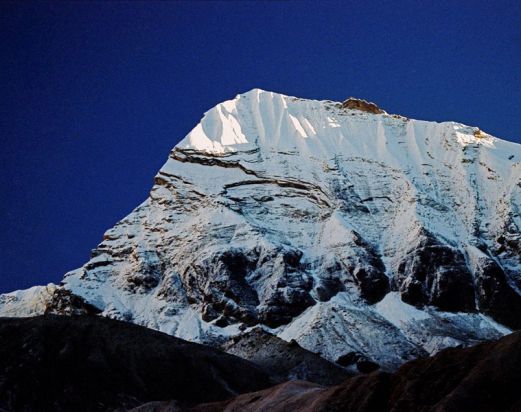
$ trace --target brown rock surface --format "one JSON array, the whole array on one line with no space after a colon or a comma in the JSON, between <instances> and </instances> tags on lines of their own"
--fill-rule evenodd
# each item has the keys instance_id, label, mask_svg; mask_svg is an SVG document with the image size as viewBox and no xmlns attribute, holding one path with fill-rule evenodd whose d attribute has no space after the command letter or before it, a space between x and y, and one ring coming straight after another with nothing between
<instances>
[{"instance_id":1,"label":"brown rock surface","mask_svg":"<svg viewBox=\"0 0 521 412\"><path fill-rule=\"evenodd\" d=\"M354 110L358 110L374 114L381 114L386 112L381 109L374 103L361 99L350 97L342 103L341 108Z\"/></svg>"}]
</instances>

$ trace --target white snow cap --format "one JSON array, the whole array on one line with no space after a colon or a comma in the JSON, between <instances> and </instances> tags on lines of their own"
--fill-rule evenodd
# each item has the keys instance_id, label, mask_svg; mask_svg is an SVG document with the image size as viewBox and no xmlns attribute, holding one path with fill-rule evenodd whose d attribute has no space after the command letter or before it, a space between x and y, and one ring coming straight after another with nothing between
<instances>
[{"instance_id":1,"label":"white snow cap","mask_svg":"<svg viewBox=\"0 0 521 412\"><path fill-rule=\"evenodd\" d=\"M362 137L368 143L372 143L375 151L380 150L382 145L397 143L390 139L389 130L385 130L382 126L410 122L409 132L413 134L417 132L426 133L417 126L425 129L440 128L440 135L449 134L461 145L478 144L493 148L496 139L474 127L470 127L454 122L435 123L412 120L396 115L390 115L373 104L361 99L350 98L343 103L326 100L322 101L298 98L255 88L245 93L239 94L234 98L217 105L205 113L201 121L177 146L182 149L190 149L215 154L248 150L260 147L297 150L303 153L318 155L322 153L353 153L353 143L359 144ZM364 104L374 106L379 112L373 113L363 108ZM362 104L346 104L348 101Z\"/></svg>"}]
</instances>

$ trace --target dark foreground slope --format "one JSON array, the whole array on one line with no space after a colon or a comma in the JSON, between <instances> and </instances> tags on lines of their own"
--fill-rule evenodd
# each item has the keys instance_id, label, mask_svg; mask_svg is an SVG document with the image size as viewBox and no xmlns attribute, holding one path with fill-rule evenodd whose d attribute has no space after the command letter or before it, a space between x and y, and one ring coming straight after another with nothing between
<instances>
[{"instance_id":1,"label":"dark foreground slope","mask_svg":"<svg viewBox=\"0 0 521 412\"><path fill-rule=\"evenodd\" d=\"M521 411L521 331L496 341L467 348L448 349L431 358L426 358L407 363L395 373L375 372L350 378L338 385L329 388L305 381L291 381L269 388L271 380L265 370L273 371L274 363L263 364L264 370L252 363L212 348L188 342L132 324L96 317L43 316L23 319L0 318L0 411L65 411L128 410L136 407L140 411L212 412L223 411L390 411L394 412L431 411ZM302 357L307 366L320 365L310 358ZM287 373L285 368L273 376L279 377ZM296 363L290 359L282 363L286 366Z\"/></svg>"},{"instance_id":2,"label":"dark foreground slope","mask_svg":"<svg viewBox=\"0 0 521 412\"><path fill-rule=\"evenodd\" d=\"M394 374L376 372L351 378L339 385L329 388L302 381L289 382L264 390L239 396L232 400L213 404L200 405L190 410L194 412L240 411L301 411L305 412L328 411L345 411L368 412L388 411L397 412L458 411L488 412L493 411L521 411L521 331L503 338L496 342L484 343L471 348L454 348L445 350L433 357L421 359L407 363ZM162 410L180 411L168 404L156 405L139 407L141 412Z\"/></svg>"},{"instance_id":3,"label":"dark foreground slope","mask_svg":"<svg viewBox=\"0 0 521 412\"><path fill-rule=\"evenodd\" d=\"M209 347L184 341L140 326L98 317L66 317L49 315L32 318L0 318L0 411L83 411L112 410L118 407L128 408L153 400L174 399L191 404L222 400L241 393L258 390L270 386L268 376L256 366L239 358Z\"/></svg>"}]
</instances>

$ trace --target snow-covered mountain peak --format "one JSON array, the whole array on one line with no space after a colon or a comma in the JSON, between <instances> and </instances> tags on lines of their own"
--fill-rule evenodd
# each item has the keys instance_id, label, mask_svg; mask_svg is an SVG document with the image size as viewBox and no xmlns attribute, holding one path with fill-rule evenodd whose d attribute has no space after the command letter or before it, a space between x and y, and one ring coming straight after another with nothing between
<instances>
[{"instance_id":1,"label":"snow-covered mountain peak","mask_svg":"<svg viewBox=\"0 0 521 412\"><path fill-rule=\"evenodd\" d=\"M453 122L435 123L388 114L373 104L356 98L341 102L308 100L255 89L210 108L201 121L173 150L156 176L149 198L110 230L84 266L67 274L60 288L15 293L0 299L0 314L33 313L42 310L75 313L83 307L107 316L139 323L187 339L211 343L258 325L287 340L296 339L301 345L333 361L353 351L391 369L411 357L445 347L496 337L521 324L521 146L492 137L478 129Z\"/></svg>"},{"instance_id":2,"label":"snow-covered mountain peak","mask_svg":"<svg viewBox=\"0 0 521 412\"><path fill-rule=\"evenodd\" d=\"M494 149L495 138L477 128L454 122L439 123L414 120L398 115L390 115L373 104L362 99L350 98L343 102L308 100L258 89L254 89L217 105L206 113L201 121L176 147L183 149L194 150L214 154L221 154L255 150L268 151L287 150L315 157L328 158L333 153L337 154L373 156L377 159L397 151L407 152L407 148L399 145L409 144L403 138L415 145L423 145L425 134L434 134L431 138L432 142L450 146L454 140L461 146L478 145ZM520 155L519 145L501 141L506 150ZM411 140L418 140L417 144Z\"/></svg>"},{"instance_id":3,"label":"snow-covered mountain peak","mask_svg":"<svg viewBox=\"0 0 521 412\"><path fill-rule=\"evenodd\" d=\"M367 114L377 110L379 114L387 114L374 104L361 99L350 98L344 102L322 101L303 99L258 89L254 89L246 93L237 95L234 99L223 102L206 112L200 123L179 143L178 147L217 154L266 147L302 147L302 139L326 140L339 136L342 128L346 123L342 116Z\"/></svg>"}]
</instances>

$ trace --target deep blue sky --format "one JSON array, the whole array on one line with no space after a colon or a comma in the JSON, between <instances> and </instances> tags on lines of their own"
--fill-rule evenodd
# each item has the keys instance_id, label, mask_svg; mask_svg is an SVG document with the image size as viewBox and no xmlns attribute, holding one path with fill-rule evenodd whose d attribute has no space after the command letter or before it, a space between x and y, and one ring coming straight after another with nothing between
<instances>
[{"instance_id":1,"label":"deep blue sky","mask_svg":"<svg viewBox=\"0 0 521 412\"><path fill-rule=\"evenodd\" d=\"M342 100L351 95L375 101L387 111L421 119L461 121L506 139L521 142L521 1L396 1L220 3L136 2L0 3L0 219L0 292L60 280L65 272L83 264L105 231L146 198L154 175L166 159L169 150L198 122L204 112L219 102L255 87L310 98Z\"/></svg>"}]
</instances>

